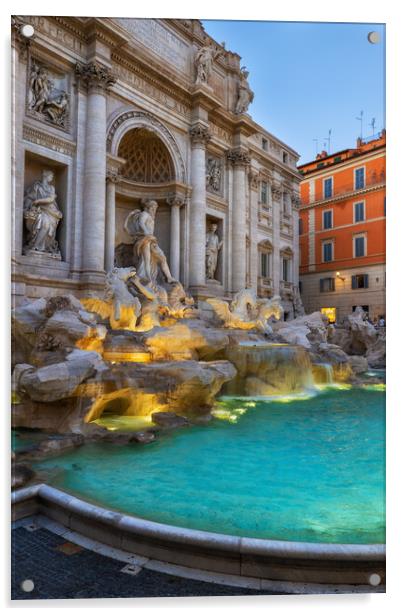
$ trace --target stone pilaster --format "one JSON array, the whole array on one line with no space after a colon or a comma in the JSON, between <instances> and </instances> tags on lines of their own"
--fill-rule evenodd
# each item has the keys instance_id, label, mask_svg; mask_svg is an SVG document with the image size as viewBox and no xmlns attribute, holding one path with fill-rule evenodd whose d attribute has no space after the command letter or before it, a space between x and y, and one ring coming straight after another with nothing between
<instances>
[{"instance_id":1,"label":"stone pilaster","mask_svg":"<svg viewBox=\"0 0 402 616\"><path fill-rule=\"evenodd\" d=\"M105 269L107 273L112 270L114 266L115 232L115 201L116 185L121 179L117 173L113 171L107 171L106 178L106 205L105 228Z\"/></svg>"},{"instance_id":2,"label":"stone pilaster","mask_svg":"<svg viewBox=\"0 0 402 616\"><path fill-rule=\"evenodd\" d=\"M176 280L180 280L180 258L181 254L180 231L180 209L184 202L184 198L174 195L167 199L167 202L170 206L170 270L173 276Z\"/></svg>"},{"instance_id":3,"label":"stone pilaster","mask_svg":"<svg viewBox=\"0 0 402 616\"><path fill-rule=\"evenodd\" d=\"M233 167L233 193L232 216L232 292L237 292L244 288L246 284L246 178L246 170L250 162L248 151L242 148L236 148L227 153L228 160L232 161Z\"/></svg>"},{"instance_id":4,"label":"stone pilaster","mask_svg":"<svg viewBox=\"0 0 402 616\"><path fill-rule=\"evenodd\" d=\"M191 151L191 176L192 192L191 203L189 212L190 240L190 275L189 279L191 287L205 287L205 248L206 226L206 174L205 153L206 145L210 138L210 134L207 125L197 121L191 128L190 133L192 146Z\"/></svg>"},{"instance_id":5,"label":"stone pilaster","mask_svg":"<svg viewBox=\"0 0 402 616\"><path fill-rule=\"evenodd\" d=\"M281 214L281 210L282 192L280 184L273 182L271 186L272 204L272 228L273 230L272 235L273 243L272 266L273 292L274 295L280 295L280 281L282 278L281 264L280 247L280 236Z\"/></svg>"},{"instance_id":6,"label":"stone pilaster","mask_svg":"<svg viewBox=\"0 0 402 616\"><path fill-rule=\"evenodd\" d=\"M105 224L106 220L105 203L106 147L106 91L115 81L114 76L109 72L108 68L95 62L84 65L76 64L76 73L80 85L88 91L87 102L84 186L84 195L82 225L82 269L84 274L91 276L104 273L105 245Z\"/></svg>"},{"instance_id":7,"label":"stone pilaster","mask_svg":"<svg viewBox=\"0 0 402 616\"><path fill-rule=\"evenodd\" d=\"M249 245L250 257L249 255L250 271L250 286L257 291L258 281L258 197L259 199L258 190L259 186L258 179L258 173L254 170L250 170L248 175L250 192L250 206L249 229L249 236L250 240Z\"/></svg>"},{"instance_id":8,"label":"stone pilaster","mask_svg":"<svg viewBox=\"0 0 402 616\"><path fill-rule=\"evenodd\" d=\"M297 191L291 194L293 226L293 275L292 279L295 287L299 287L299 209L301 201L300 197Z\"/></svg>"}]
</instances>

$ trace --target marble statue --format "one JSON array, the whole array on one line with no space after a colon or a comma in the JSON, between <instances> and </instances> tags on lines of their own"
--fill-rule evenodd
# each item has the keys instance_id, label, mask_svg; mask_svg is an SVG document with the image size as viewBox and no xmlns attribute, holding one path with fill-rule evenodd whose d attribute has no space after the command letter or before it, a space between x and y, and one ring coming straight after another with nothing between
<instances>
[{"instance_id":1,"label":"marble statue","mask_svg":"<svg viewBox=\"0 0 402 616\"><path fill-rule=\"evenodd\" d=\"M293 304L294 314L295 318L305 315L305 312L300 293L299 288L296 284L294 287L293 294Z\"/></svg>"},{"instance_id":2,"label":"marble statue","mask_svg":"<svg viewBox=\"0 0 402 616\"><path fill-rule=\"evenodd\" d=\"M220 241L218 236L216 232L217 230L217 223L212 223L209 230L206 235L206 275L207 279L211 280L215 280L215 275L217 267L218 259L219 252L223 245L223 241Z\"/></svg>"},{"instance_id":3,"label":"marble statue","mask_svg":"<svg viewBox=\"0 0 402 616\"><path fill-rule=\"evenodd\" d=\"M215 48L210 44L200 48L196 54L194 59L196 71L196 84L208 84L212 68L213 61L217 59L222 53L222 51L216 48Z\"/></svg>"},{"instance_id":4,"label":"marble statue","mask_svg":"<svg viewBox=\"0 0 402 616\"><path fill-rule=\"evenodd\" d=\"M221 166L220 162L210 157L207 162L206 182L207 188L211 189L215 192L220 192L221 180Z\"/></svg>"},{"instance_id":5,"label":"marble statue","mask_svg":"<svg viewBox=\"0 0 402 616\"><path fill-rule=\"evenodd\" d=\"M55 87L53 82L49 78L48 72L46 68L33 63L31 67L29 82L28 97L28 106L30 110L38 113L44 115L54 123L61 126L65 126L67 117L69 112L69 98L66 92Z\"/></svg>"},{"instance_id":6,"label":"marble statue","mask_svg":"<svg viewBox=\"0 0 402 616\"><path fill-rule=\"evenodd\" d=\"M235 108L235 113L238 114L246 113L250 104L254 98L254 93L251 89L247 80L249 73L243 66L240 71L239 78L240 78L238 88L238 97Z\"/></svg>"},{"instance_id":7,"label":"marble statue","mask_svg":"<svg viewBox=\"0 0 402 616\"><path fill-rule=\"evenodd\" d=\"M134 257L134 264L137 270L138 277L144 280L156 289L159 271L161 271L168 283L176 282L172 276L165 256L154 235L155 217L158 206L157 202L153 200L146 200L142 202L143 206L142 210L136 209L128 215L124 224L124 228L134 241L133 249Z\"/></svg>"},{"instance_id":8,"label":"marble statue","mask_svg":"<svg viewBox=\"0 0 402 616\"><path fill-rule=\"evenodd\" d=\"M27 242L24 247L24 252L35 251L61 257L56 238L56 233L58 225L63 216L57 204L55 188L53 183L54 179L54 173L50 170L42 170L42 180L34 182L26 191L24 198L23 215L28 234Z\"/></svg>"},{"instance_id":9,"label":"marble statue","mask_svg":"<svg viewBox=\"0 0 402 616\"><path fill-rule=\"evenodd\" d=\"M215 298L210 298L206 300L213 308L215 312L222 321L225 328L241 329L246 330L256 329L266 334L271 334L274 332L268 322L269 318L273 316L279 321L283 315L283 308L281 304L279 296L275 296L271 299L257 299L254 289L243 289L237 293L231 303Z\"/></svg>"}]
</instances>

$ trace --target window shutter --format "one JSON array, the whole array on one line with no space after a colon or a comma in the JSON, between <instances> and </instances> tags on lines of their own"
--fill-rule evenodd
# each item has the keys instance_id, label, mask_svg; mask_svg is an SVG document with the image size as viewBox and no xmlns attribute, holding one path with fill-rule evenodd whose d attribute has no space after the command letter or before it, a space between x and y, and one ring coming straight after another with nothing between
<instances>
[{"instance_id":1,"label":"window shutter","mask_svg":"<svg viewBox=\"0 0 402 616\"><path fill-rule=\"evenodd\" d=\"M368 274L364 274L364 288L368 288L369 287Z\"/></svg>"},{"instance_id":2,"label":"window shutter","mask_svg":"<svg viewBox=\"0 0 402 616\"><path fill-rule=\"evenodd\" d=\"M352 277L352 289L356 289L357 287L357 279L355 275L353 276Z\"/></svg>"},{"instance_id":3,"label":"window shutter","mask_svg":"<svg viewBox=\"0 0 402 616\"><path fill-rule=\"evenodd\" d=\"M335 290L335 280L334 278L330 278L330 290L333 291Z\"/></svg>"},{"instance_id":4,"label":"window shutter","mask_svg":"<svg viewBox=\"0 0 402 616\"><path fill-rule=\"evenodd\" d=\"M323 292L324 288L324 279L320 279L319 284L320 282L320 292Z\"/></svg>"}]
</instances>

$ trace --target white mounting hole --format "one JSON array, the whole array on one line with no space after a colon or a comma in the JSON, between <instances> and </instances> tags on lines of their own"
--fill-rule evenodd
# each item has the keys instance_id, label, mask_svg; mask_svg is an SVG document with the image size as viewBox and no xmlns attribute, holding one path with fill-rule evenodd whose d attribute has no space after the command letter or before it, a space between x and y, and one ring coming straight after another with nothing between
<instances>
[{"instance_id":1,"label":"white mounting hole","mask_svg":"<svg viewBox=\"0 0 402 616\"><path fill-rule=\"evenodd\" d=\"M374 573L369 576L369 581L370 585L374 586L378 586L381 582L381 577L378 573Z\"/></svg>"},{"instance_id":2,"label":"white mounting hole","mask_svg":"<svg viewBox=\"0 0 402 616\"><path fill-rule=\"evenodd\" d=\"M34 582L28 578L21 583L21 589L25 592L32 592L34 588Z\"/></svg>"}]
</instances>

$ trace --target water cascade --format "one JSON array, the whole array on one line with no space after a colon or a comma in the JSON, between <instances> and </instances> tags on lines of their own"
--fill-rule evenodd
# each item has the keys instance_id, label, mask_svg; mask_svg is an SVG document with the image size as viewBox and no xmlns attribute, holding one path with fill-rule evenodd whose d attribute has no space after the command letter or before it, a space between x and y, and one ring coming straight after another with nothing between
<instances>
[{"instance_id":1,"label":"water cascade","mask_svg":"<svg viewBox=\"0 0 402 616\"><path fill-rule=\"evenodd\" d=\"M312 371L314 382L318 385L328 385L334 383L334 373L333 366L328 363L314 363L312 366Z\"/></svg>"},{"instance_id":2,"label":"water cascade","mask_svg":"<svg viewBox=\"0 0 402 616\"><path fill-rule=\"evenodd\" d=\"M302 346L283 344L255 343L242 343L236 346L229 347L226 351L226 358L234 364L237 370L237 376L224 387L222 393L226 395L257 396L263 396L284 395L303 392L307 389L312 389L314 385L312 366L308 352Z\"/></svg>"}]
</instances>

